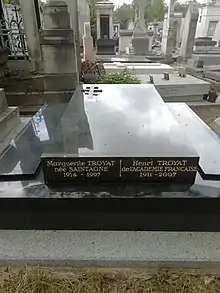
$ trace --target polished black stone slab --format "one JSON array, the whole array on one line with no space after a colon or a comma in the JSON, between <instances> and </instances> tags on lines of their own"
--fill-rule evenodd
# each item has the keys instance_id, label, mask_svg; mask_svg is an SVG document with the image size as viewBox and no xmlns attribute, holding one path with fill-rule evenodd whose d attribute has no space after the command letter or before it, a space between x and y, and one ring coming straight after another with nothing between
<instances>
[{"instance_id":1,"label":"polished black stone slab","mask_svg":"<svg viewBox=\"0 0 220 293\"><path fill-rule=\"evenodd\" d=\"M207 124L204 123L186 104L182 103L169 103L168 105L177 120L185 131L186 134L191 143L195 148L200 157L199 165L202 178L209 180L220 180L220 140L219 136L210 129Z\"/></svg>"},{"instance_id":2,"label":"polished black stone slab","mask_svg":"<svg viewBox=\"0 0 220 293\"><path fill-rule=\"evenodd\" d=\"M117 41L114 39L107 39L101 38L96 41L97 50L97 54L102 55L116 55L115 49Z\"/></svg>"},{"instance_id":3,"label":"polished black stone slab","mask_svg":"<svg viewBox=\"0 0 220 293\"><path fill-rule=\"evenodd\" d=\"M62 116L61 123L62 134L65 141L65 150L63 154L50 153L43 156L42 161L46 183L68 182L73 183L100 182L172 182L193 184L197 172L198 156L179 125L153 85L129 85L100 85L92 86L84 85L83 90L78 88Z\"/></svg>"},{"instance_id":4,"label":"polished black stone slab","mask_svg":"<svg viewBox=\"0 0 220 293\"><path fill-rule=\"evenodd\" d=\"M33 118L16 138L12 140L10 144L0 158L0 181L5 180L24 180L34 176L39 168L42 153L46 151L64 151L63 145L58 143L57 134L59 131L59 123L62 114L67 105L68 104L60 104L56 105L48 105L42 108Z\"/></svg>"}]
</instances>

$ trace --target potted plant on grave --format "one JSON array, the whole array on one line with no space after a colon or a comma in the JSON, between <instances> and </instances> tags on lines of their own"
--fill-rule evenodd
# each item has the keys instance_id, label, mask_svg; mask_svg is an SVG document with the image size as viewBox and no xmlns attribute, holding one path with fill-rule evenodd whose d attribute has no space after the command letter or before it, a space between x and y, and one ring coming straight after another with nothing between
<instances>
[{"instance_id":1,"label":"potted plant on grave","mask_svg":"<svg viewBox=\"0 0 220 293\"><path fill-rule=\"evenodd\" d=\"M86 60L82 62L81 69L81 75L83 82L88 84L93 83L95 83L96 79L96 72L97 68L96 63L95 61L87 60Z\"/></svg>"},{"instance_id":2,"label":"potted plant on grave","mask_svg":"<svg viewBox=\"0 0 220 293\"><path fill-rule=\"evenodd\" d=\"M136 76L133 73L133 72L127 69L124 69L123 71L108 73L104 75L99 76L96 81L96 83L101 84L141 84L141 80Z\"/></svg>"}]
</instances>

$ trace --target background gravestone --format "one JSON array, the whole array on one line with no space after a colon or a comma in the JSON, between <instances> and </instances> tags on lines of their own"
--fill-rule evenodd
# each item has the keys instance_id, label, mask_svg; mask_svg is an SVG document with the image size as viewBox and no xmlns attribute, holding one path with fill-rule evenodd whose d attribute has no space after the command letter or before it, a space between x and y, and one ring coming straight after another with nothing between
<instances>
[{"instance_id":1,"label":"background gravestone","mask_svg":"<svg viewBox=\"0 0 220 293\"><path fill-rule=\"evenodd\" d=\"M85 22L84 25L84 31L83 42L83 46L84 60L94 60L94 52L93 43L93 39L91 35L91 31L90 24L89 22Z\"/></svg>"},{"instance_id":2,"label":"background gravestone","mask_svg":"<svg viewBox=\"0 0 220 293\"><path fill-rule=\"evenodd\" d=\"M199 14L199 9L198 11L199 5L195 1L191 1L193 2L190 2L186 13L184 27L182 41L180 51L180 55L181 60L185 61L190 58L191 58L193 51L195 37L197 25L198 18Z\"/></svg>"},{"instance_id":3,"label":"background gravestone","mask_svg":"<svg viewBox=\"0 0 220 293\"><path fill-rule=\"evenodd\" d=\"M147 29L145 23L145 9L147 4L147 0L136 0L135 5L135 27L133 33L132 45L134 50L134 54L137 55L144 55L148 54L149 50L149 43L150 45L149 39L147 35Z\"/></svg>"},{"instance_id":4,"label":"background gravestone","mask_svg":"<svg viewBox=\"0 0 220 293\"><path fill-rule=\"evenodd\" d=\"M114 4L111 2L107 0L103 1L96 2L95 7L96 11L97 31L97 54L100 55L115 55L115 52L116 40L113 39L113 14Z\"/></svg>"},{"instance_id":5,"label":"background gravestone","mask_svg":"<svg viewBox=\"0 0 220 293\"><path fill-rule=\"evenodd\" d=\"M173 50L175 46L174 33L174 9L176 1L177 0L171 0L169 5L168 12L168 17L167 15L168 21L168 29L167 36L165 40L165 48L164 59L167 61L172 61L172 56Z\"/></svg>"}]
</instances>

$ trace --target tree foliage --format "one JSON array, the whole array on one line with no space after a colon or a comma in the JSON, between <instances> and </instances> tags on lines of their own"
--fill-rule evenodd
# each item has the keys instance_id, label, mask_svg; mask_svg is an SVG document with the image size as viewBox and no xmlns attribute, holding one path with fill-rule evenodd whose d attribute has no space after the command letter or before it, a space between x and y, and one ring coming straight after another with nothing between
<instances>
[{"instance_id":1,"label":"tree foliage","mask_svg":"<svg viewBox=\"0 0 220 293\"><path fill-rule=\"evenodd\" d=\"M162 21L164 18L165 8L163 0L153 0L148 10L147 11L147 21Z\"/></svg>"},{"instance_id":2,"label":"tree foliage","mask_svg":"<svg viewBox=\"0 0 220 293\"><path fill-rule=\"evenodd\" d=\"M162 21L164 17L165 9L166 5L164 1L162 0L151 0L153 1L146 0L145 17L145 22L146 24L151 21ZM135 6L136 0L133 0L132 4L124 4L115 10L114 14L116 20L120 21L121 30L122 29L126 29L128 24L128 21L135 18Z\"/></svg>"},{"instance_id":3,"label":"tree foliage","mask_svg":"<svg viewBox=\"0 0 220 293\"><path fill-rule=\"evenodd\" d=\"M10 4L17 5L15 4L19 5L19 0L3 0L3 2L2 0L3 4Z\"/></svg>"},{"instance_id":4,"label":"tree foliage","mask_svg":"<svg viewBox=\"0 0 220 293\"><path fill-rule=\"evenodd\" d=\"M134 20L135 15L134 6L131 4L124 4L118 8L114 11L114 18L119 21L120 21L120 28L122 29L126 29L128 24L129 20Z\"/></svg>"},{"instance_id":5,"label":"tree foliage","mask_svg":"<svg viewBox=\"0 0 220 293\"><path fill-rule=\"evenodd\" d=\"M187 9L188 5L188 3L182 3L176 2L175 5L175 12L179 12L180 14L180 12L185 13Z\"/></svg>"}]
</instances>

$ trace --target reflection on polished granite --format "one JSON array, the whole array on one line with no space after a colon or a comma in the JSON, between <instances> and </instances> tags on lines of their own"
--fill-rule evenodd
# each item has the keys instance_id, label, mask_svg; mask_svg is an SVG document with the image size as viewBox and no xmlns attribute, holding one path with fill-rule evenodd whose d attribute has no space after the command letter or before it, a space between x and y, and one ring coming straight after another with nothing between
<instances>
[{"instance_id":1,"label":"reflection on polished granite","mask_svg":"<svg viewBox=\"0 0 220 293\"><path fill-rule=\"evenodd\" d=\"M177 192L178 188L171 184L165 187L161 184L152 185L142 184L98 184L68 187L63 185L53 189L45 185L41 167L36 174L42 153L55 154L61 154L72 156L110 156L117 153L124 156L141 155L161 155L199 157L192 144L187 140L186 135L168 108L162 102L153 86L140 85L138 91L136 87L125 85L118 87L101 86L97 88L85 85L83 90L79 88L69 104L49 105L43 108L28 125L20 137L13 141L0 161L0 229L63 230L98 230L191 231L220 231L220 180L212 181L205 180L197 173L195 184L181 192ZM14 174L11 179L8 174ZM103 91L107 92L103 98ZM203 140L208 140L206 135Z\"/></svg>"},{"instance_id":2,"label":"reflection on polished granite","mask_svg":"<svg viewBox=\"0 0 220 293\"><path fill-rule=\"evenodd\" d=\"M152 197L171 198L220 198L220 181L206 181L202 179L198 172L197 174L195 184L187 190L183 192L178 192L172 191L172 185L169 192L164 192L164 187L159 185L150 186L145 186L141 184L129 185L128 184L124 185L98 185L78 186L69 188L61 187L54 190L45 185L42 172L40 172L36 179L32 180L18 181L0 182L0 198L42 198L85 198L89 197L96 198L120 197L125 198L147 197L148 198ZM177 189L173 186L173 190Z\"/></svg>"},{"instance_id":3,"label":"reflection on polished granite","mask_svg":"<svg viewBox=\"0 0 220 293\"><path fill-rule=\"evenodd\" d=\"M17 180L28 179L34 176L40 164L41 156L43 152L53 151L58 152L64 152L63 144L56 143L56 134L58 130L58 125L63 112L68 104L59 104L57 105L48 105L42 108L33 118L26 126L22 132L14 139L11 142L5 151L0 158L0 180Z\"/></svg>"},{"instance_id":4,"label":"reflection on polished granite","mask_svg":"<svg viewBox=\"0 0 220 293\"><path fill-rule=\"evenodd\" d=\"M54 190L47 187L43 182L42 173L35 180L19 182L0 182L0 230L75 230L148 231L220 231L220 208L219 204L220 196L220 182L204 182L198 175L194 186L184 192L164 192L163 187L159 184L153 187L142 185L144 184L127 185L97 185L78 187L73 187L69 190L65 188Z\"/></svg>"},{"instance_id":5,"label":"reflection on polished granite","mask_svg":"<svg viewBox=\"0 0 220 293\"><path fill-rule=\"evenodd\" d=\"M200 157L199 165L201 169L201 174L204 179L211 180L220 180L220 140L218 135L209 128L207 124L200 118L184 103L168 103L169 107L174 114L176 119L185 131L187 137L196 150Z\"/></svg>"},{"instance_id":6,"label":"reflection on polished granite","mask_svg":"<svg viewBox=\"0 0 220 293\"><path fill-rule=\"evenodd\" d=\"M84 93L78 88L68 105L61 119L61 126L65 150L65 155L72 154L82 157L154 157L160 158L169 157L178 157L182 158L191 157L198 158L198 154L187 139L185 134L158 93L153 85L148 85L118 84L114 86L105 84L106 85L83 85Z\"/></svg>"},{"instance_id":7,"label":"reflection on polished granite","mask_svg":"<svg viewBox=\"0 0 220 293\"><path fill-rule=\"evenodd\" d=\"M38 112L28 124L20 135L12 141L0 159L0 180L24 180L34 176L40 164L40 160L42 153L46 153L73 154L77 156L120 156L124 157L137 156L155 156L162 157L167 156L174 157L199 157L191 145L189 145L186 138L175 120L155 89L153 85L119 85L113 87L110 85L100 85L99 88L84 85L84 94L81 87L79 87L68 105L64 104L47 105Z\"/></svg>"}]
</instances>

